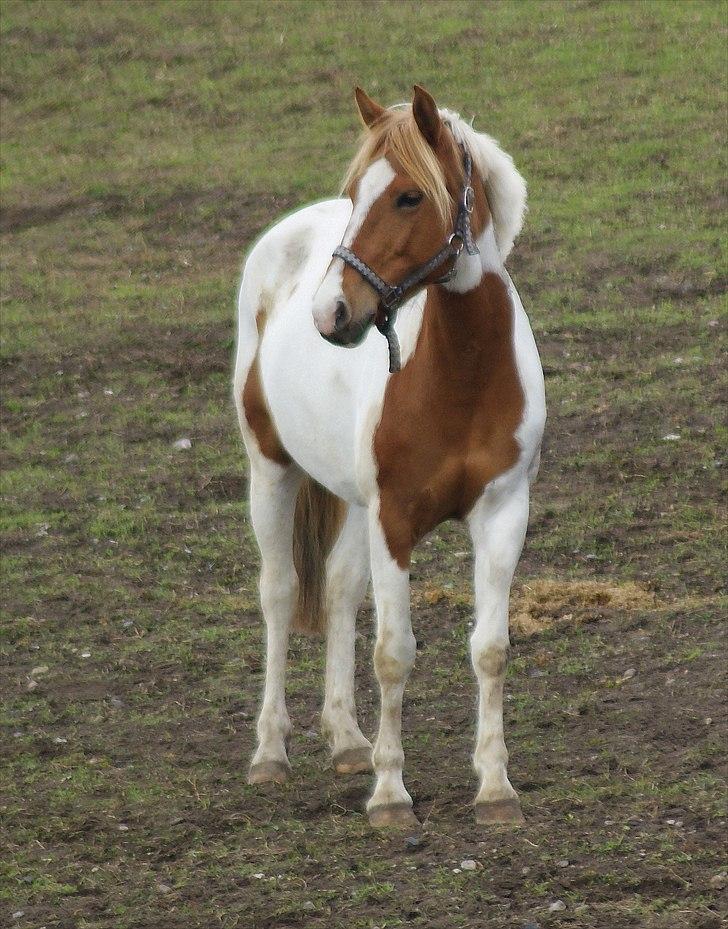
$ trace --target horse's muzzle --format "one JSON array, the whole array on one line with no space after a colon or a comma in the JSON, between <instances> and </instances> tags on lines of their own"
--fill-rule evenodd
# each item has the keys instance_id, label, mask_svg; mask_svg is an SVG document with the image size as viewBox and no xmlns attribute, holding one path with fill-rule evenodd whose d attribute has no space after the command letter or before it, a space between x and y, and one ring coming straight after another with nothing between
<instances>
[{"instance_id":1,"label":"horse's muzzle","mask_svg":"<svg viewBox=\"0 0 728 929\"><path fill-rule=\"evenodd\" d=\"M361 344L369 329L374 319L373 314L357 322L350 322L344 325L327 335L321 334L324 339L331 344L342 347L354 347Z\"/></svg>"}]
</instances>

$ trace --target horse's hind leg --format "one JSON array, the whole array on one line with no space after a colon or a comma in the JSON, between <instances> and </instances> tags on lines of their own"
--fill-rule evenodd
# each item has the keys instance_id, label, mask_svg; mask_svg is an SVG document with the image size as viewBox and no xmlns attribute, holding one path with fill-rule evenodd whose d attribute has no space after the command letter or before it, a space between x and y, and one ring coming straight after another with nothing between
<instances>
[{"instance_id":1,"label":"horse's hind leg","mask_svg":"<svg viewBox=\"0 0 728 929\"><path fill-rule=\"evenodd\" d=\"M328 558L326 568L327 634L325 697L322 715L322 727L329 739L335 771L340 774L351 774L371 770L371 745L359 729L356 714L354 681L355 659L355 623L358 608L365 594L370 573L367 510L350 504L341 532Z\"/></svg>"},{"instance_id":2,"label":"horse's hind leg","mask_svg":"<svg viewBox=\"0 0 728 929\"><path fill-rule=\"evenodd\" d=\"M285 781L290 770L286 747L291 730L285 699L285 679L289 633L296 605L298 584L292 553L293 528L296 498L301 479L300 473L293 465L287 468L268 462L261 457L256 463L251 457L250 497L251 519L261 554L260 597L266 628L266 668L263 701L257 725L258 745L251 764L248 780L252 784L272 781L278 783Z\"/></svg>"},{"instance_id":3,"label":"horse's hind leg","mask_svg":"<svg viewBox=\"0 0 728 929\"><path fill-rule=\"evenodd\" d=\"M473 761L481 783L475 801L476 819L479 824L523 821L517 794L510 783L507 773L508 754L504 740L503 717L503 691L509 645L508 616L510 587L525 535L528 516L528 486L525 480L522 485L503 499L496 499L494 490L488 489L468 518L475 549L475 578L476 624L471 639L471 657L479 688L479 704L476 746Z\"/></svg>"}]
</instances>

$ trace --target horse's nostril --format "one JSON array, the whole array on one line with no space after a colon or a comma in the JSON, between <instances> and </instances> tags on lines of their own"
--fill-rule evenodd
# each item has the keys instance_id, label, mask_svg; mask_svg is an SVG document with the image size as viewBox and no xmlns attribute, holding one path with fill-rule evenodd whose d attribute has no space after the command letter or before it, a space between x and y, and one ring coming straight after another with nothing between
<instances>
[{"instance_id":1,"label":"horse's nostril","mask_svg":"<svg viewBox=\"0 0 728 929\"><path fill-rule=\"evenodd\" d=\"M336 331L340 329L348 322L348 313L346 305L343 301L338 301L336 307L334 322Z\"/></svg>"}]
</instances>

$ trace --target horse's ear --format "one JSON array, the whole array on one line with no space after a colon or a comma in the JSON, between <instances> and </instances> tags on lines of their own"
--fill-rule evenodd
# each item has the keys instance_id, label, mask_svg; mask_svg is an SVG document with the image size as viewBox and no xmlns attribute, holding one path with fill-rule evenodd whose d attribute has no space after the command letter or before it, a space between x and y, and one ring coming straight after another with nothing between
<instances>
[{"instance_id":1,"label":"horse's ear","mask_svg":"<svg viewBox=\"0 0 728 929\"><path fill-rule=\"evenodd\" d=\"M369 127L385 112L385 108L371 99L358 85L355 89L355 98L362 119L365 125Z\"/></svg>"},{"instance_id":2,"label":"horse's ear","mask_svg":"<svg viewBox=\"0 0 728 929\"><path fill-rule=\"evenodd\" d=\"M416 122L423 136L432 147L436 147L439 140L442 128L442 121L440 117L433 97L422 87L414 84L413 113Z\"/></svg>"}]
</instances>

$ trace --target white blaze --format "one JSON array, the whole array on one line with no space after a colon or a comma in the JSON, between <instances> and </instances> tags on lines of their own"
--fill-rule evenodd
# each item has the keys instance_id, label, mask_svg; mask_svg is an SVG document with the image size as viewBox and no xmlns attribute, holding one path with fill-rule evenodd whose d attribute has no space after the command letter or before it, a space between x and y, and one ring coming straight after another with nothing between
<instances>
[{"instance_id":1,"label":"white blaze","mask_svg":"<svg viewBox=\"0 0 728 929\"><path fill-rule=\"evenodd\" d=\"M350 248L361 228L372 206L391 183L396 175L388 160L382 157L371 164L360 180L350 220L344 233L341 244ZM342 290L344 262L340 259L333 259L313 299L313 317L318 330L328 334L333 328L333 319L337 302L344 299Z\"/></svg>"}]
</instances>

